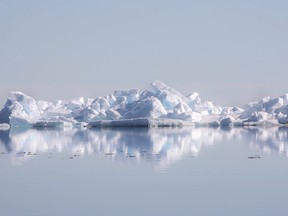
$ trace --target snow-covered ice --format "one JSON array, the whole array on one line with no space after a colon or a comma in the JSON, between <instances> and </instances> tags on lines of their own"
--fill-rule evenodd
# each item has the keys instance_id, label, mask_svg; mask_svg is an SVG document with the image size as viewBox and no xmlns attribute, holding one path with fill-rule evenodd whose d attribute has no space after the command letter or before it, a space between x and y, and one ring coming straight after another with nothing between
<instances>
[{"instance_id":1,"label":"snow-covered ice","mask_svg":"<svg viewBox=\"0 0 288 216\"><path fill-rule=\"evenodd\" d=\"M113 94L93 99L80 97L69 100L57 100L52 102L41 100L37 101L33 98L21 92L15 91L11 91L6 103L0 113L0 124L7 124L13 127L77 127L86 125L92 127L117 127L123 126L142 127L156 127L158 126L167 127L191 125L212 126L220 126L224 127L231 126L259 125L263 126L280 125L284 125L288 124L288 93L275 98L266 97L256 102L250 102L242 108L238 107L224 107L217 105L210 101L203 101L200 97L199 93L194 92L185 97L178 91L160 81L157 80L151 83L152 90L145 90L141 92L137 89L133 89L115 90Z\"/></svg>"}]
</instances>

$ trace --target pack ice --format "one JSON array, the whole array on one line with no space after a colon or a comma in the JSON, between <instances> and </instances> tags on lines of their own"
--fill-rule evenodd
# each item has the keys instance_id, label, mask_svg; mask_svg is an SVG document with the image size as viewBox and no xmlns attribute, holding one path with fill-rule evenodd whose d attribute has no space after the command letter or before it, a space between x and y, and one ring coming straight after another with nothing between
<instances>
[{"instance_id":1,"label":"pack ice","mask_svg":"<svg viewBox=\"0 0 288 216\"><path fill-rule=\"evenodd\" d=\"M262 125L266 126L275 125L286 125L288 122L288 94L275 98L266 97L259 101L248 103L243 109L238 107L222 107L218 105L214 105L212 101L201 101L199 94L195 92L185 96L176 90L160 81L157 80L151 83L152 90L145 90L140 93L139 89L117 90L112 94L94 99L80 97L69 100L58 100L51 102L41 100L37 101L32 97L16 91L10 93L6 103L0 113L0 125L7 124L13 127L62 127L69 126L74 127L85 126L94 127L141 126L145 127L198 125L205 126L229 126Z\"/></svg>"}]
</instances>

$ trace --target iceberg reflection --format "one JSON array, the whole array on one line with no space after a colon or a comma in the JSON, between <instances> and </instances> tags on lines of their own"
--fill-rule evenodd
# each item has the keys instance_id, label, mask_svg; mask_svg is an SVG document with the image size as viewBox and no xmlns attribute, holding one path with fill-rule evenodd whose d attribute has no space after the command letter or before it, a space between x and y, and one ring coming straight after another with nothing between
<instances>
[{"instance_id":1,"label":"iceberg reflection","mask_svg":"<svg viewBox=\"0 0 288 216\"><path fill-rule=\"evenodd\" d=\"M288 157L288 128L286 127L274 127L276 128L271 128L267 129L263 128L250 128L246 130L248 130L247 137L248 138L250 142L250 146L254 148L261 149L263 152L268 153L277 152L282 155L286 157Z\"/></svg>"},{"instance_id":2,"label":"iceberg reflection","mask_svg":"<svg viewBox=\"0 0 288 216\"><path fill-rule=\"evenodd\" d=\"M1 154L8 154L13 163L21 163L32 156L47 152L48 153L54 151L62 153L66 152L72 156L91 155L96 154L106 156L116 161L130 161L139 162L148 161L153 163L156 169L166 169L172 164L186 156L198 156L202 147L215 144L230 139L239 139L246 143L248 142L254 148L259 148L266 152L275 151L288 156L288 128L271 128L267 129L257 128L229 128L225 129L217 128L197 128L185 127L183 128L125 128L103 129L32 129L26 130L14 128L6 131L0 131Z\"/></svg>"}]
</instances>

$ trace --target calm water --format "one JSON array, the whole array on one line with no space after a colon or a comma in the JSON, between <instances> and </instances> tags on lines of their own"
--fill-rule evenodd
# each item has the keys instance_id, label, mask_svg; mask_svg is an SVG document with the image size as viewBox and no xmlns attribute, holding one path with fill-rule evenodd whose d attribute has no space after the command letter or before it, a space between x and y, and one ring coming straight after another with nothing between
<instances>
[{"instance_id":1,"label":"calm water","mask_svg":"<svg viewBox=\"0 0 288 216\"><path fill-rule=\"evenodd\" d=\"M142 128L128 129L82 129L29 130L13 129L6 131L0 130L0 215L11 216L55 216L134 215L212 215L227 216L235 215L244 216L287 215L288 193L288 130L284 128L256 129L246 129L236 128L232 129L190 128L172 129L148 129Z\"/></svg>"}]
</instances>

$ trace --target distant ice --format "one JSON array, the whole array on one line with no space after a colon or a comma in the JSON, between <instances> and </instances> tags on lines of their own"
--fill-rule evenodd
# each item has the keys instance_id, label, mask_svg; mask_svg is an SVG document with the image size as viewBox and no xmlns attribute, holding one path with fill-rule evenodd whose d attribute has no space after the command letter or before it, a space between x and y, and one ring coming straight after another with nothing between
<instances>
[{"instance_id":1,"label":"distant ice","mask_svg":"<svg viewBox=\"0 0 288 216\"><path fill-rule=\"evenodd\" d=\"M210 101L203 101L200 97L199 93L195 92L185 96L176 90L160 81L156 80L151 83L153 91L145 90L141 92L137 89L133 89L115 90L113 94L93 99L86 99L82 97L76 98L69 100L58 100L51 102L41 100L37 101L33 98L21 92L14 91L10 93L6 103L0 113L0 124L7 124L13 127L80 127L84 126L97 127L119 127L123 126L130 127L167 127L191 125L212 126L220 126L225 127L229 126L258 125L264 126L279 125L284 125L288 124L288 93L275 98L266 97L256 102L250 102L242 108L238 107L224 107L217 105Z\"/></svg>"}]
</instances>

